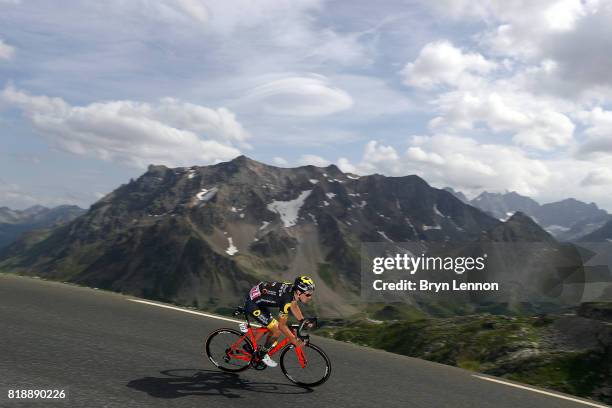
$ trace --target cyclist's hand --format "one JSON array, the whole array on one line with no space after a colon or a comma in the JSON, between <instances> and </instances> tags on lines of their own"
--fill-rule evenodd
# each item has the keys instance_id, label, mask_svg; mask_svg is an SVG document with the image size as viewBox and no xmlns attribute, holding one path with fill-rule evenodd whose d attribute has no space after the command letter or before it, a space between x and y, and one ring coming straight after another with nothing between
<instances>
[{"instance_id":1,"label":"cyclist's hand","mask_svg":"<svg viewBox=\"0 0 612 408\"><path fill-rule=\"evenodd\" d=\"M304 342L296 338L295 341L292 342L296 348L302 347L304 346Z\"/></svg>"}]
</instances>

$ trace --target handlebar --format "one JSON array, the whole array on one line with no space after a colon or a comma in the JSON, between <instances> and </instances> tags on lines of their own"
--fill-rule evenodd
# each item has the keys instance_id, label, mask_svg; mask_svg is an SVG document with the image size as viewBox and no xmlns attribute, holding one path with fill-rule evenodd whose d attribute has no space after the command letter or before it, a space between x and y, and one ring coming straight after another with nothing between
<instances>
[{"instance_id":1,"label":"handlebar","mask_svg":"<svg viewBox=\"0 0 612 408\"><path fill-rule=\"evenodd\" d=\"M318 320L315 316L314 318L306 318L300 323L302 324L294 324L290 325L291 328L296 330L296 335L299 339L303 340L307 340L309 339L309 335L307 334L303 334L302 330L307 329L309 328L305 327L311 324L312 324L314 329L318 327Z\"/></svg>"}]
</instances>

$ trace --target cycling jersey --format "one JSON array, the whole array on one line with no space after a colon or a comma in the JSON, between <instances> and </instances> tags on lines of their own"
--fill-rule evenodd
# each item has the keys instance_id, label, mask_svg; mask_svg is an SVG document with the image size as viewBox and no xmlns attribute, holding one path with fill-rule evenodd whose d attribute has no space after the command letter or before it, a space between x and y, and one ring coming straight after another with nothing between
<instances>
[{"instance_id":1,"label":"cycling jersey","mask_svg":"<svg viewBox=\"0 0 612 408\"><path fill-rule=\"evenodd\" d=\"M267 326L276 324L276 321L271 314L268 308L279 307L279 316L286 316L291 308L291 304L294 299L293 290L293 286L291 283L277 282L261 282L250 290L245 299L245 304L247 312L258 320L262 325Z\"/></svg>"}]
</instances>

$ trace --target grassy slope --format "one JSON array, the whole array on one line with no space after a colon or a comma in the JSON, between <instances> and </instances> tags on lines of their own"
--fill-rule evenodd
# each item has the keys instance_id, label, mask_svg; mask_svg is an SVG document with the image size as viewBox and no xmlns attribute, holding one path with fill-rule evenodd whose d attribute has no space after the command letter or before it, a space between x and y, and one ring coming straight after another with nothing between
<instances>
[{"instance_id":1,"label":"grassy slope","mask_svg":"<svg viewBox=\"0 0 612 408\"><path fill-rule=\"evenodd\" d=\"M410 321L380 322L357 320L340 327L320 329L319 334L343 341L347 341L388 351L490 374L579 396L596 398L609 404L612 400L602 389L611 387L610 369L612 364L609 350L573 350L560 348L551 343L547 328L555 319L548 317L518 317L483 315L474 315L449 318L414 319Z\"/></svg>"}]
</instances>

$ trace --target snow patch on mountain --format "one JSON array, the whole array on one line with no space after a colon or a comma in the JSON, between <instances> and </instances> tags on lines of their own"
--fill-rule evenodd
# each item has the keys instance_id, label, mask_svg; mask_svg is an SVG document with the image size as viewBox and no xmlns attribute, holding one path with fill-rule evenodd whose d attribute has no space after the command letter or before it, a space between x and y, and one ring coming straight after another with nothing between
<instances>
[{"instance_id":1,"label":"snow patch on mountain","mask_svg":"<svg viewBox=\"0 0 612 408\"><path fill-rule=\"evenodd\" d=\"M311 213L308 213L308 214L311 218L314 224L317 225L318 225L317 219L316 216Z\"/></svg>"},{"instance_id":2,"label":"snow patch on mountain","mask_svg":"<svg viewBox=\"0 0 612 408\"><path fill-rule=\"evenodd\" d=\"M218 190L218 189L214 187L210 189L202 188L200 192L196 194L196 197L201 201L208 201L213 198L216 194Z\"/></svg>"},{"instance_id":3,"label":"snow patch on mountain","mask_svg":"<svg viewBox=\"0 0 612 408\"><path fill-rule=\"evenodd\" d=\"M238 251L237 247L234 246L233 241L231 237L228 237L228 241L229 245L225 252L229 255L232 256L238 252Z\"/></svg>"},{"instance_id":4,"label":"snow patch on mountain","mask_svg":"<svg viewBox=\"0 0 612 408\"><path fill-rule=\"evenodd\" d=\"M313 190L304 190L296 199L288 201L274 201L266 206L268 209L279 214L283 223L284 227L288 228L296 225L299 211L303 205L305 200L310 194Z\"/></svg>"},{"instance_id":5,"label":"snow patch on mountain","mask_svg":"<svg viewBox=\"0 0 612 408\"><path fill-rule=\"evenodd\" d=\"M553 235L568 231L572 228L556 225L551 225L547 227L544 229Z\"/></svg>"},{"instance_id":6,"label":"snow patch on mountain","mask_svg":"<svg viewBox=\"0 0 612 408\"><path fill-rule=\"evenodd\" d=\"M385 239L390 242L395 242L389 238L385 233L386 232L381 231L377 231L378 235L379 234Z\"/></svg>"}]
</instances>

